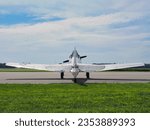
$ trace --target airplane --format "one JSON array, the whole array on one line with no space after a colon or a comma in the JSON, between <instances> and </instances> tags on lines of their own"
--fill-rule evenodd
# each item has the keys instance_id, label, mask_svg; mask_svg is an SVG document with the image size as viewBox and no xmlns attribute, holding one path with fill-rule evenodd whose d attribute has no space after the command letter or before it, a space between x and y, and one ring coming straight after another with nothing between
<instances>
[{"instance_id":1,"label":"airplane","mask_svg":"<svg viewBox=\"0 0 150 130\"><path fill-rule=\"evenodd\" d=\"M81 63L81 61L82 59L88 57L86 56L80 56L75 48L70 56L68 60L63 61L63 63L59 64L49 65L51 64L39 64L21 63L6 63L7 67L8 66L19 68L26 68L31 69L44 70L54 72L60 72L60 78L63 79L64 79L64 73L67 72L71 72L74 78L74 82L76 82L76 79L80 71L81 72L85 72L86 74L86 78L89 79L90 79L90 72L98 72L112 70L128 68L144 66L144 63L136 63L118 64L102 64L98 65L94 64L85 64Z\"/></svg>"}]
</instances>

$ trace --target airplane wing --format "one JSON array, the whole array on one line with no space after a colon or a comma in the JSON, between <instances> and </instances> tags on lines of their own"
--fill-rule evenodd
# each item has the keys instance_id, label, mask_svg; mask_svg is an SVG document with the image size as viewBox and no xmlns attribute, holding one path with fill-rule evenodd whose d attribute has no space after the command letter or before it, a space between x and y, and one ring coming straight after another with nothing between
<instances>
[{"instance_id":1,"label":"airplane wing","mask_svg":"<svg viewBox=\"0 0 150 130\"><path fill-rule=\"evenodd\" d=\"M121 69L128 68L137 67L144 66L144 64L142 63L130 63L126 64L115 64L101 65L86 64L79 64L79 67L80 71L89 72L103 71L112 70Z\"/></svg>"},{"instance_id":2,"label":"airplane wing","mask_svg":"<svg viewBox=\"0 0 150 130\"><path fill-rule=\"evenodd\" d=\"M59 72L64 71L69 72L71 68L71 65L69 64L56 64L52 65L46 64L31 64L17 63L6 63L7 67L8 66L19 68L25 68L29 69L44 70L48 71Z\"/></svg>"}]
</instances>

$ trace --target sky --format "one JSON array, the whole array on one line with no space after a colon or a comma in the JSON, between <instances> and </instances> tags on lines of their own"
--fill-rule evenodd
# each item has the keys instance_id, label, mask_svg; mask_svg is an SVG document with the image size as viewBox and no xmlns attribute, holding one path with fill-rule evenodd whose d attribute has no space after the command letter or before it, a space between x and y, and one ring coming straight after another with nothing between
<instances>
[{"instance_id":1,"label":"sky","mask_svg":"<svg viewBox=\"0 0 150 130\"><path fill-rule=\"evenodd\" d=\"M90 63L128 63L139 62L150 63L150 10L149 6L150 0L81 0L0 0L0 49L1 47L0 56L0 63L7 62L19 62L42 63L60 63L68 58L75 46L79 53L79 54L89 56L83 61Z\"/></svg>"}]
</instances>

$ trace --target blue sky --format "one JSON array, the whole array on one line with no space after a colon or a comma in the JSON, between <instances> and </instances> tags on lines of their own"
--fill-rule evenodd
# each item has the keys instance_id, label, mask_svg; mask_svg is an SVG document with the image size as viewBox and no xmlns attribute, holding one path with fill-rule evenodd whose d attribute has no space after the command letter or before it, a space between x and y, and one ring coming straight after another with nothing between
<instances>
[{"instance_id":1,"label":"blue sky","mask_svg":"<svg viewBox=\"0 0 150 130\"><path fill-rule=\"evenodd\" d=\"M104 0L56 0L6 0L4 1L0 0L0 45L1 49L0 54L0 62L20 62L43 63L59 63L67 58L75 46L81 55L89 55L85 61L86 62L115 62L119 63L134 62L141 62L150 63L150 15L149 0Z\"/></svg>"}]
</instances>

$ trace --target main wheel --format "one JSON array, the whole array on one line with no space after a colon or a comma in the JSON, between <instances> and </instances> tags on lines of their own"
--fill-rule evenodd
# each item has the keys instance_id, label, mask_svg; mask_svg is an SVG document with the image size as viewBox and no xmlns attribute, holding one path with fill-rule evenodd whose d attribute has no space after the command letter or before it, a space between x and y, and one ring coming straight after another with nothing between
<instances>
[{"instance_id":1,"label":"main wheel","mask_svg":"<svg viewBox=\"0 0 150 130\"><path fill-rule=\"evenodd\" d=\"M86 72L86 76L88 80L90 77L90 73L88 72Z\"/></svg>"},{"instance_id":2,"label":"main wheel","mask_svg":"<svg viewBox=\"0 0 150 130\"><path fill-rule=\"evenodd\" d=\"M64 77L64 72L61 72L60 75L61 79L65 78Z\"/></svg>"},{"instance_id":3,"label":"main wheel","mask_svg":"<svg viewBox=\"0 0 150 130\"><path fill-rule=\"evenodd\" d=\"M75 79L74 77L74 83L78 82L77 81L76 77Z\"/></svg>"}]
</instances>

